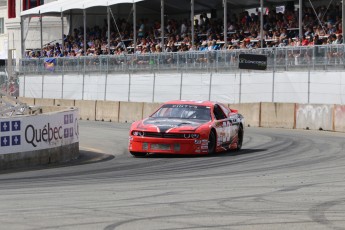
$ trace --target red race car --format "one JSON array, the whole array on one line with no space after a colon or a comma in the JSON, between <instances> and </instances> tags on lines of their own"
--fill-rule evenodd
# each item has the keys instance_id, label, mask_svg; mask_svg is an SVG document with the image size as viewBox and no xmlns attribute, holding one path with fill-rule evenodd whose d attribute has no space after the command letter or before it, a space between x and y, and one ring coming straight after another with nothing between
<instances>
[{"instance_id":1,"label":"red race car","mask_svg":"<svg viewBox=\"0 0 345 230\"><path fill-rule=\"evenodd\" d=\"M131 126L129 137L129 151L134 156L144 156L149 153L170 154L209 154L229 150L240 150L242 146L244 131L244 117L235 110L233 110L220 103L208 101L191 101L178 100L165 103L159 109L146 119L134 122Z\"/></svg>"}]
</instances>

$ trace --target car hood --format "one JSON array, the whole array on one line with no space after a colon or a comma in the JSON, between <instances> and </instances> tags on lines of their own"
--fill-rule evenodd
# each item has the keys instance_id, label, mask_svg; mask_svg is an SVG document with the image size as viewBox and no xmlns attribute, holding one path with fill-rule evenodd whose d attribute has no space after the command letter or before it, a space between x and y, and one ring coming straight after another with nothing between
<instances>
[{"instance_id":1,"label":"car hood","mask_svg":"<svg viewBox=\"0 0 345 230\"><path fill-rule=\"evenodd\" d=\"M197 119L189 120L185 119L167 118L148 118L138 123L138 128L139 128L146 131L163 132L184 131L194 131L203 124L207 123L209 121L201 120L195 120Z\"/></svg>"}]
</instances>

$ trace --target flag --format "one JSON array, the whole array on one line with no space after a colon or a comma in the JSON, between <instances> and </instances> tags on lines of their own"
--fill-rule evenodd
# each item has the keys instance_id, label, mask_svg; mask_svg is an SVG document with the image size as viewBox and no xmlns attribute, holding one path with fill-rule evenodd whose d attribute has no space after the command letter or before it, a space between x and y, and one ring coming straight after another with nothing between
<instances>
[{"instance_id":1,"label":"flag","mask_svg":"<svg viewBox=\"0 0 345 230\"><path fill-rule=\"evenodd\" d=\"M45 69L46 69L52 72L55 70L56 60L55 58L45 58L44 61Z\"/></svg>"}]
</instances>

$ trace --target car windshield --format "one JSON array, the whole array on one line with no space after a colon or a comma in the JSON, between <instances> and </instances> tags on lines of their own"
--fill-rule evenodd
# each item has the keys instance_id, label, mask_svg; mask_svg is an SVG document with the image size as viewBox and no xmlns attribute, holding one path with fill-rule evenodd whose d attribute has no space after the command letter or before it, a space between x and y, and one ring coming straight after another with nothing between
<instances>
[{"instance_id":1,"label":"car windshield","mask_svg":"<svg viewBox=\"0 0 345 230\"><path fill-rule=\"evenodd\" d=\"M154 113L151 117L158 118L172 118L189 119L210 120L211 120L210 107L204 106L195 105L181 104L167 104L162 106L159 110Z\"/></svg>"}]
</instances>

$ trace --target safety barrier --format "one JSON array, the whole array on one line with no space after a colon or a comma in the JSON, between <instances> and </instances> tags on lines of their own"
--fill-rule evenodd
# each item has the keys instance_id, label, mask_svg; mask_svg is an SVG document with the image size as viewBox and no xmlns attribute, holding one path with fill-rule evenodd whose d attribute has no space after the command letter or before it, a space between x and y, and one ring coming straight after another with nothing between
<instances>
[{"instance_id":1,"label":"safety barrier","mask_svg":"<svg viewBox=\"0 0 345 230\"><path fill-rule=\"evenodd\" d=\"M69 161L75 159L79 156L79 132L78 123L79 117L77 108L73 107L41 106L39 110L40 114L28 115L20 115L0 118L0 169L27 167L45 164Z\"/></svg>"},{"instance_id":2,"label":"safety barrier","mask_svg":"<svg viewBox=\"0 0 345 230\"><path fill-rule=\"evenodd\" d=\"M323 104L325 105L311 104L285 103L245 103L241 104L229 104L230 108L238 110L245 118L246 125L253 127L282 128L299 129L322 130L341 132L345 132L345 106L341 105ZM79 108L80 118L86 120L109 121L115 122L128 123L147 117L158 109L161 103L124 102L88 100L90 101L72 100L63 101L55 99L55 105L60 105L65 103L72 104ZM36 99L26 98L27 101L35 101L35 105L39 105L41 101Z\"/></svg>"}]
</instances>

